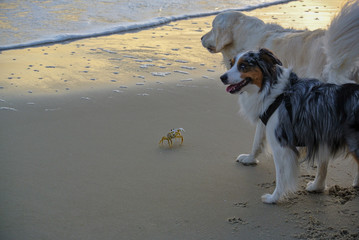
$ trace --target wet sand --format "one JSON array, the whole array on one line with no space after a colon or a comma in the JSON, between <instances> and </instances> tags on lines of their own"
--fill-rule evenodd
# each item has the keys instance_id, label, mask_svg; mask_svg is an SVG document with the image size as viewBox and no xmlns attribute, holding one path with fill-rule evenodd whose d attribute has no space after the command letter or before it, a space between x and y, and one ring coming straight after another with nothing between
<instances>
[{"instance_id":1,"label":"wet sand","mask_svg":"<svg viewBox=\"0 0 359 240\"><path fill-rule=\"evenodd\" d=\"M260 195L273 191L275 177L273 161L270 156L261 155L259 166L245 167L235 162L236 155L250 151L255 128L238 115L237 97L227 94L218 77L225 71L220 54L210 54L201 46L200 37L210 29L214 16L180 21L142 31L81 40L68 43L7 51L0 53L0 125L0 165L0 239L299 239L357 239L359 231L359 191L351 188L355 164L351 159L331 163L328 175L328 190L322 194L309 194L303 190L307 182L313 178L315 169L302 165L299 191L289 199L276 205L262 204ZM288 27L303 29L325 28L340 5L335 1L298 1L247 12L268 22L276 22ZM158 145L159 140L172 128L185 128L183 145L177 140L172 147Z\"/></svg>"}]
</instances>

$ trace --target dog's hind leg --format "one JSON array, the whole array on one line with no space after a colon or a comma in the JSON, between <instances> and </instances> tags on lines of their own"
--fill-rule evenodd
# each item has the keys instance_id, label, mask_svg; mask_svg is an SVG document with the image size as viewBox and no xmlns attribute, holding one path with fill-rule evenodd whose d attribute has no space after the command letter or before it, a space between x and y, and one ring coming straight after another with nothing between
<instances>
[{"instance_id":1,"label":"dog's hind leg","mask_svg":"<svg viewBox=\"0 0 359 240\"><path fill-rule=\"evenodd\" d=\"M258 161L256 158L261 152L261 151L263 147L263 143L265 130L265 126L260 120L257 124L254 140L252 148L252 152L249 154L240 154L237 158L237 162L239 162L243 164L244 165L255 165L259 162Z\"/></svg>"},{"instance_id":2,"label":"dog's hind leg","mask_svg":"<svg viewBox=\"0 0 359 240\"><path fill-rule=\"evenodd\" d=\"M359 188L359 148L354 152L352 152L352 154L357 164L357 171L355 175L353 183L353 187Z\"/></svg>"},{"instance_id":3,"label":"dog's hind leg","mask_svg":"<svg viewBox=\"0 0 359 240\"><path fill-rule=\"evenodd\" d=\"M359 188L359 156L357 157L356 158L357 165L357 169L356 176L354 177L353 186L354 187Z\"/></svg>"},{"instance_id":4,"label":"dog's hind leg","mask_svg":"<svg viewBox=\"0 0 359 240\"><path fill-rule=\"evenodd\" d=\"M320 146L320 147L318 151L317 170L316 175L314 181L309 182L307 185L306 190L310 192L322 192L325 190L326 186L326 180L328 165L330 157L330 153L328 148L325 146Z\"/></svg>"},{"instance_id":5,"label":"dog's hind leg","mask_svg":"<svg viewBox=\"0 0 359 240\"><path fill-rule=\"evenodd\" d=\"M348 147L350 152L354 158L357 164L357 170L354 179L353 183L353 187L359 187L359 131L358 131L354 129L349 129L349 131L347 131L346 138ZM359 121L358 123L357 122L359 128Z\"/></svg>"},{"instance_id":6,"label":"dog's hind leg","mask_svg":"<svg viewBox=\"0 0 359 240\"><path fill-rule=\"evenodd\" d=\"M312 181L308 182L306 189L307 191L312 192L322 192L324 191L326 186L325 181L327 174L328 161L320 161L318 163L316 175L314 181Z\"/></svg>"}]
</instances>

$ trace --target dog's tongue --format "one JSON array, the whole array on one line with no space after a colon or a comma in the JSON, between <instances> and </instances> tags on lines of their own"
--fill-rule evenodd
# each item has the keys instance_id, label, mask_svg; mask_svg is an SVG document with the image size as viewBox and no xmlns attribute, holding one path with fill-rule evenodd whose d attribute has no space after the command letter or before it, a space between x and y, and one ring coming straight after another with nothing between
<instances>
[{"instance_id":1,"label":"dog's tongue","mask_svg":"<svg viewBox=\"0 0 359 240\"><path fill-rule=\"evenodd\" d=\"M245 79L240 82L236 84L229 85L226 89L227 92L233 94L237 93L238 92L251 81L249 78L247 78Z\"/></svg>"},{"instance_id":2,"label":"dog's tongue","mask_svg":"<svg viewBox=\"0 0 359 240\"><path fill-rule=\"evenodd\" d=\"M229 85L226 89L227 92L230 93L234 92L236 88L237 84L233 84L235 85Z\"/></svg>"}]
</instances>

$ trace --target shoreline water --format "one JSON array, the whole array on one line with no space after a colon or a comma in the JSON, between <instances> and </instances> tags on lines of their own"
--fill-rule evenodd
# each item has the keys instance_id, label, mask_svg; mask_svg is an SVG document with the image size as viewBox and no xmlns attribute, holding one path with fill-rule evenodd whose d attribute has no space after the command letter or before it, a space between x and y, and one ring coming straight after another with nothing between
<instances>
[{"instance_id":1,"label":"shoreline water","mask_svg":"<svg viewBox=\"0 0 359 240\"><path fill-rule=\"evenodd\" d=\"M280 0L273 2L269 3L265 3L254 6L250 6L239 8L234 8L217 11L198 13L180 15L174 16L160 17L154 18L144 22L139 22L124 24L115 27L111 27L104 30L88 32L89 33L69 33L50 36L46 38L27 42L14 44L0 45L0 52L3 51L17 49L45 46L51 44L58 44L65 43L69 41L75 41L88 38L92 38L110 35L115 34L120 34L129 32L134 31L139 31L143 30L186 19L203 17L216 15L222 12L229 11L252 11L252 10L266 7L280 4L287 3L295 0Z\"/></svg>"},{"instance_id":2,"label":"shoreline water","mask_svg":"<svg viewBox=\"0 0 359 240\"><path fill-rule=\"evenodd\" d=\"M298 191L283 202L275 205L262 204L260 195L273 191L275 176L273 160L270 156L261 155L257 167L245 167L235 162L236 155L250 152L255 128L238 115L237 97L226 93L218 77L225 71L220 54L211 54L201 46L200 37L211 29L212 17L184 20L143 31L81 40L63 44L5 51L0 54L1 73L0 78L5 80L0 84L0 166L0 240L39 239L67 240L118 239L291 239L357 239L359 235L359 192L351 187L355 164L349 159L333 161L330 165L327 182L329 190L321 194L309 194L304 190L307 182L313 179L316 169L302 165ZM277 22L287 27L306 28L325 27L338 9L339 3L333 0L315 2L304 0L256 10L245 14L259 17L266 22ZM185 128L183 145L176 141L173 148L157 143L172 128Z\"/></svg>"}]
</instances>

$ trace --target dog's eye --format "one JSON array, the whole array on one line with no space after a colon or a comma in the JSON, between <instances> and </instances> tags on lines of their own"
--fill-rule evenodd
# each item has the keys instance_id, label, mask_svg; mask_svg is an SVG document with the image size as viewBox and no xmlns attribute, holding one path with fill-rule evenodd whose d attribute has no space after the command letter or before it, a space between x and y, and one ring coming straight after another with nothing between
<instances>
[{"instance_id":1,"label":"dog's eye","mask_svg":"<svg viewBox=\"0 0 359 240\"><path fill-rule=\"evenodd\" d=\"M246 69L246 65L242 63L243 64L239 64L238 67L239 70L245 70Z\"/></svg>"}]
</instances>

